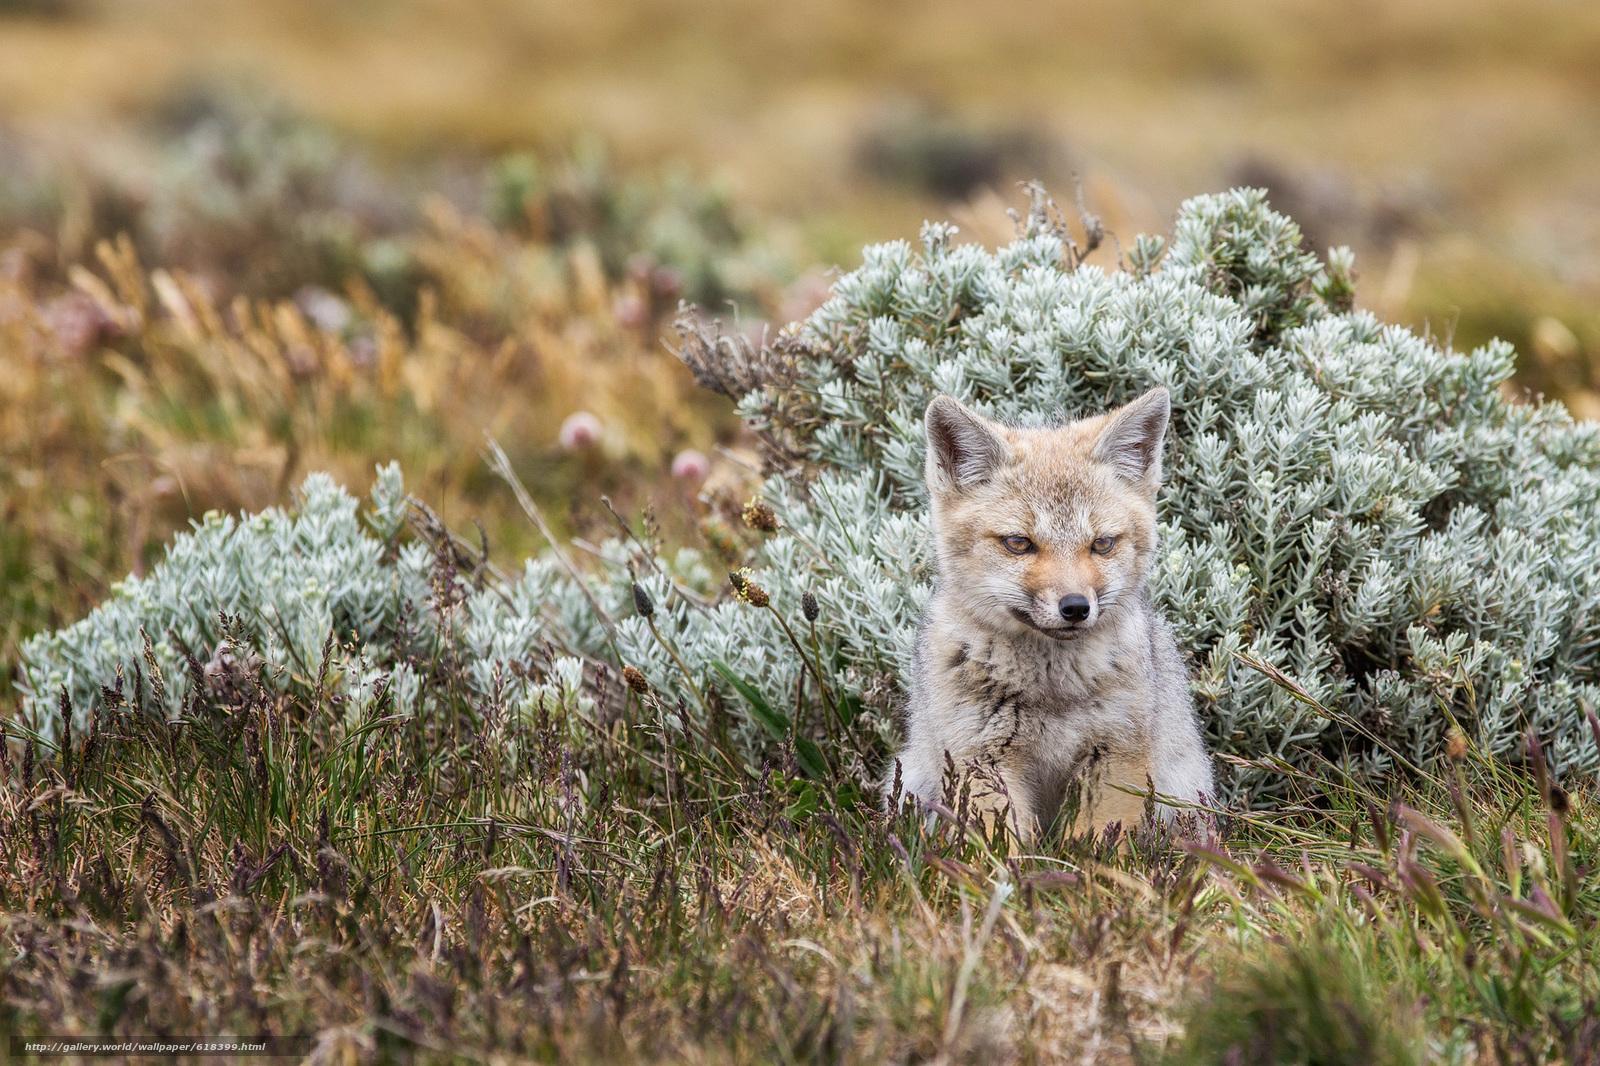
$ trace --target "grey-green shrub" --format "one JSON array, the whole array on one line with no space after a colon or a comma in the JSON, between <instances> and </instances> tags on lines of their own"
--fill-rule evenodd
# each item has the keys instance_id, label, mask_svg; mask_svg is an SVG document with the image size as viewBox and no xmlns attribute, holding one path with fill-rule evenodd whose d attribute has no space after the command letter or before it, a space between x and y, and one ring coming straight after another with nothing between
<instances>
[{"instance_id":1,"label":"grey-green shrub","mask_svg":"<svg viewBox=\"0 0 1600 1066\"><path fill-rule=\"evenodd\" d=\"M1546 739L1558 768L1595 767L1598 757L1581 708L1600 694L1600 436L1592 424L1575 424L1560 406L1513 404L1501 392L1514 364L1504 344L1461 355L1348 305L1350 254L1336 249L1325 264L1302 250L1294 223L1270 211L1261 193L1245 190L1191 200L1181 210L1169 252L1141 237L1127 271L1069 266L1058 232L1037 209L1016 242L993 253L954 242L951 227L926 226L920 250L899 242L868 249L863 266L837 283L832 299L751 370L741 409L754 426L819 472L809 491L824 496L864 476L877 479L861 530L871 530L873 510L921 512L921 411L933 393L948 392L995 417L1021 422L1054 420L1120 403L1158 382L1173 391L1172 451L1163 502L1165 554L1154 585L1193 660L1196 691L1215 746L1246 758L1273 755L1304 766L1313 751L1380 773L1398 756L1420 765L1433 760L1452 718L1500 754L1514 750L1529 727ZM1238 659L1241 652L1283 670L1335 716L1322 714ZM1247 771L1234 780L1259 795L1272 791L1273 774ZM897 604L877 614L882 631L902 633L908 620Z\"/></svg>"},{"instance_id":2,"label":"grey-green shrub","mask_svg":"<svg viewBox=\"0 0 1600 1066\"><path fill-rule=\"evenodd\" d=\"M653 561L634 543L613 542L584 590L550 559L533 560L515 582L465 598L461 624L433 619L441 640L464 641L483 689L513 707L554 699L582 715L616 705L615 668L636 665L659 690L684 696L679 714L703 713L672 652L687 665L696 689L726 687L717 663L783 705L803 666L774 612L799 629L801 596L810 590L822 604L816 634L835 685L861 698L859 774L871 774L893 728L899 683L930 577L921 475L921 411L931 395L946 391L995 418L1042 423L1116 404L1159 382L1173 391L1174 419L1162 505L1165 552L1153 584L1192 660L1195 691L1214 747L1251 760L1270 755L1315 771L1323 755L1363 775L1433 761L1453 720L1497 753L1515 752L1527 728L1539 733L1558 771L1592 770L1600 760L1581 709L1600 695L1600 434L1556 405L1523 405L1504 398L1513 353L1499 343L1465 355L1349 308L1352 262L1342 249L1322 261L1302 250L1298 229L1248 189L1187 202L1170 242L1140 237L1120 271L1082 264L1039 203L1011 244L994 251L956 242L953 226L927 225L919 247L901 241L871 247L819 310L761 351L691 328L682 354L701 379L730 394L770 447L776 473L764 487L782 526L757 549L753 575L772 596L772 611L716 595L720 574L694 550ZM35 719L43 723L63 682L86 707L113 662L136 658L137 620L154 636L177 615L151 589L188 598L202 644L206 616L243 607L224 580L195 581L189 547L81 624L27 645L24 679ZM317 514L335 513L351 608L306 607L302 645L346 620L387 632L362 610L417 610L425 560L381 550L390 532L351 533L355 504L318 497ZM1231 767L1227 788L1261 803L1283 785L1279 772ZM378 640L348 676L371 686L388 666ZM634 610L635 574L655 604L659 641ZM752 759L773 742L747 717L737 732ZM238 538L250 523L202 526L196 540ZM1286 673L1322 711L1245 661ZM330 550L311 533L296 543L314 561ZM293 601L263 596L281 620L295 613ZM210 566L251 568L250 550Z\"/></svg>"},{"instance_id":3,"label":"grey-green shrub","mask_svg":"<svg viewBox=\"0 0 1600 1066\"><path fill-rule=\"evenodd\" d=\"M569 628L560 622L546 626L540 604L554 573L553 560L534 560L510 587L479 589L439 564L424 541L398 542L408 504L397 465L380 468L365 517L358 513L358 502L324 474L313 474L301 485L292 512L274 508L241 519L210 513L174 540L165 557L147 576L126 578L89 617L64 629L32 638L24 645L22 677L28 723L48 738L56 735L60 693L66 694L82 727L90 710L103 699L102 687L118 683L130 695L137 674L148 708L178 715L197 674L216 667L223 651L258 665L265 682L280 689L329 683L348 696L351 717L371 709L381 697L400 713L426 713L440 702L419 676L431 659L446 652L464 657L479 695L515 707L547 704L582 711L593 704L581 690L581 660L544 650L553 630ZM534 680L510 669L533 658L538 648L546 676ZM223 614L237 620L243 635L231 634ZM249 647L229 648L236 637Z\"/></svg>"}]
</instances>

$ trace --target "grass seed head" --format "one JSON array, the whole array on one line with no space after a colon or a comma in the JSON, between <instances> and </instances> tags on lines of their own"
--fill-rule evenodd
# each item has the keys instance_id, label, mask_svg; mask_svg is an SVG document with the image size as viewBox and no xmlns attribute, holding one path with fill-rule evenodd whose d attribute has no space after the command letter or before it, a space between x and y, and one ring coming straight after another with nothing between
<instances>
[{"instance_id":1,"label":"grass seed head","mask_svg":"<svg viewBox=\"0 0 1600 1066\"><path fill-rule=\"evenodd\" d=\"M745 505L742 511L742 518L746 525L755 530L768 533L776 532L780 526L776 513L770 504L759 498L752 498Z\"/></svg>"},{"instance_id":2,"label":"grass seed head","mask_svg":"<svg viewBox=\"0 0 1600 1066\"><path fill-rule=\"evenodd\" d=\"M744 567L729 573L730 584L739 598L756 607L767 607L770 602L770 596L764 588L752 580L750 568Z\"/></svg>"}]
</instances>

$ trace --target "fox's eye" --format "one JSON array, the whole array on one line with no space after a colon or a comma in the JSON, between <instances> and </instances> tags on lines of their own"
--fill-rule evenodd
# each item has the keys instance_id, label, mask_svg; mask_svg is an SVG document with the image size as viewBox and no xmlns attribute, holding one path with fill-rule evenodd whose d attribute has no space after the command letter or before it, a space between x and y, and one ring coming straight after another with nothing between
<instances>
[{"instance_id":1,"label":"fox's eye","mask_svg":"<svg viewBox=\"0 0 1600 1066\"><path fill-rule=\"evenodd\" d=\"M1117 541L1115 537L1111 536L1101 536L1094 539L1091 545L1091 553L1102 556L1110 554L1114 550Z\"/></svg>"},{"instance_id":2,"label":"fox's eye","mask_svg":"<svg viewBox=\"0 0 1600 1066\"><path fill-rule=\"evenodd\" d=\"M1012 534L1001 537L1000 541L1005 550L1014 555L1021 555L1030 553L1036 550L1034 543L1031 539L1024 535L1018 534Z\"/></svg>"}]
</instances>

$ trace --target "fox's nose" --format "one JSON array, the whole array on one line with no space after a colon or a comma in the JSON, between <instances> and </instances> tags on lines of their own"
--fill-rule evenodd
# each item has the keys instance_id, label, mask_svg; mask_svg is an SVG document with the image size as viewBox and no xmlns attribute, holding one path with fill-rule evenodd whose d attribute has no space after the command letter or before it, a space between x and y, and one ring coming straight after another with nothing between
<instances>
[{"instance_id":1,"label":"fox's nose","mask_svg":"<svg viewBox=\"0 0 1600 1066\"><path fill-rule=\"evenodd\" d=\"M1088 618L1092 607L1088 598L1080 594L1069 594L1059 601L1059 611L1063 619L1070 622L1079 622Z\"/></svg>"}]
</instances>

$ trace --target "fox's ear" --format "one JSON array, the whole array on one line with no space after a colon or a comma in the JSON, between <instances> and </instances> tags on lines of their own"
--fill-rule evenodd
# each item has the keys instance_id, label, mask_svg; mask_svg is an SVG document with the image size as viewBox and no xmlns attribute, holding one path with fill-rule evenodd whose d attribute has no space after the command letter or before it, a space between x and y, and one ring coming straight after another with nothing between
<instances>
[{"instance_id":1,"label":"fox's ear","mask_svg":"<svg viewBox=\"0 0 1600 1066\"><path fill-rule=\"evenodd\" d=\"M1109 415L1092 451L1093 459L1110 465L1124 479L1153 489L1160 484L1163 443L1170 416L1170 400L1168 391L1163 387L1157 387Z\"/></svg>"},{"instance_id":2,"label":"fox's ear","mask_svg":"<svg viewBox=\"0 0 1600 1066\"><path fill-rule=\"evenodd\" d=\"M965 488L985 481L1010 458L1009 448L987 421L971 412L950 396L938 396L928 406L925 417L926 433L928 442L926 472L929 488L934 491Z\"/></svg>"}]
</instances>

